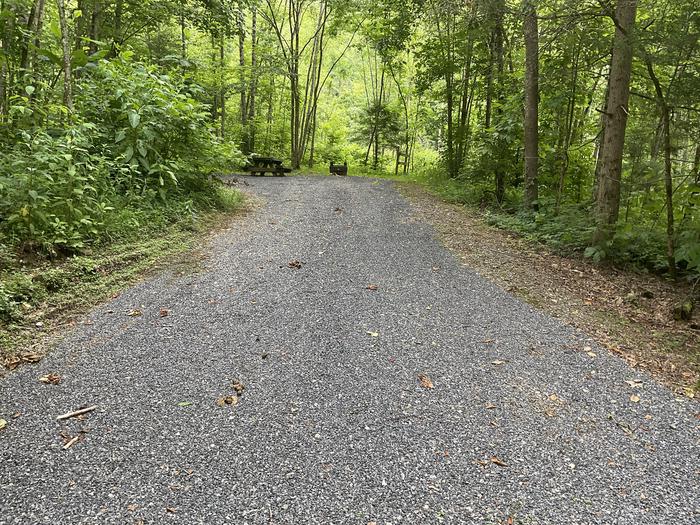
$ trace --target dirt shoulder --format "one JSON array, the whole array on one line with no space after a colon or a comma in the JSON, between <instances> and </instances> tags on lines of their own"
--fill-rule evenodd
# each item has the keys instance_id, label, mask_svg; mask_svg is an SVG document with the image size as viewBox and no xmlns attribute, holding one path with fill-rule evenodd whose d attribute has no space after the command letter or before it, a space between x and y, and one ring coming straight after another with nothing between
<instances>
[{"instance_id":1,"label":"dirt shoulder","mask_svg":"<svg viewBox=\"0 0 700 525\"><path fill-rule=\"evenodd\" d=\"M674 306L688 298L691 289L687 285L671 283L655 276L596 265L588 261L561 257L538 245L486 224L477 212L463 206L446 203L417 183L397 183L397 188L413 204L417 216L435 227L445 245L459 256L463 262L483 276L537 308L585 332L611 351L621 356L633 367L645 370L672 388L677 393L692 397L700 394L700 330L698 324L676 321L673 314Z\"/></svg>"},{"instance_id":2,"label":"dirt shoulder","mask_svg":"<svg viewBox=\"0 0 700 525\"><path fill-rule=\"evenodd\" d=\"M196 273L204 267L209 256L209 242L216 234L234 227L240 227L241 219L261 204L258 199L241 192L240 201L234 208L224 211L214 211L201 215L195 223L187 222L175 224L163 231L146 234L142 237L108 245L92 252L56 261L45 261L2 274L4 278L18 280L27 301L21 305L21 315L10 321L0 320L0 378L21 365L40 361L87 312L106 301L116 298L126 288L148 277L167 270L177 274ZM138 316L141 312L134 310L123 315Z\"/></svg>"}]
</instances>

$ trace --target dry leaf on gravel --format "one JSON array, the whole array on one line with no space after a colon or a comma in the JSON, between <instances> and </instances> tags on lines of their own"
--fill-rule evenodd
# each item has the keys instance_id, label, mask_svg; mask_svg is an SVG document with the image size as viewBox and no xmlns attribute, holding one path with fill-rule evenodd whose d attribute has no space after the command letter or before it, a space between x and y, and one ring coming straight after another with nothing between
<instances>
[{"instance_id":1,"label":"dry leaf on gravel","mask_svg":"<svg viewBox=\"0 0 700 525\"><path fill-rule=\"evenodd\" d=\"M492 456L490 459L491 463L495 464L501 467L508 467L508 465L503 461L497 457L496 456Z\"/></svg>"},{"instance_id":2,"label":"dry leaf on gravel","mask_svg":"<svg viewBox=\"0 0 700 525\"><path fill-rule=\"evenodd\" d=\"M170 310L165 308L161 308L160 311L160 317L166 317L170 314Z\"/></svg>"},{"instance_id":3,"label":"dry leaf on gravel","mask_svg":"<svg viewBox=\"0 0 700 525\"><path fill-rule=\"evenodd\" d=\"M238 396L242 395L243 392L245 388L243 384L239 381L235 379L232 386L235 392L236 392Z\"/></svg>"},{"instance_id":4,"label":"dry leaf on gravel","mask_svg":"<svg viewBox=\"0 0 700 525\"><path fill-rule=\"evenodd\" d=\"M126 314L130 317L138 317L142 315L142 311L139 309L132 309Z\"/></svg>"},{"instance_id":5,"label":"dry leaf on gravel","mask_svg":"<svg viewBox=\"0 0 700 525\"><path fill-rule=\"evenodd\" d=\"M419 374L418 377L420 384L423 388L429 389L433 389L434 385L432 381L427 375L423 374Z\"/></svg>"},{"instance_id":6,"label":"dry leaf on gravel","mask_svg":"<svg viewBox=\"0 0 700 525\"><path fill-rule=\"evenodd\" d=\"M11 356L13 357L8 357L4 362L4 366L9 370L13 370L19 366L19 365L22 361L20 357L16 356Z\"/></svg>"},{"instance_id":7,"label":"dry leaf on gravel","mask_svg":"<svg viewBox=\"0 0 700 525\"><path fill-rule=\"evenodd\" d=\"M238 397L234 395L229 395L231 396L227 396L217 399L216 403L219 407L223 407L227 405L234 406L238 403L239 399Z\"/></svg>"},{"instance_id":8,"label":"dry leaf on gravel","mask_svg":"<svg viewBox=\"0 0 700 525\"><path fill-rule=\"evenodd\" d=\"M624 382L629 385L629 386L633 388L637 388L641 387L643 383L642 382L641 380L628 380Z\"/></svg>"},{"instance_id":9,"label":"dry leaf on gravel","mask_svg":"<svg viewBox=\"0 0 700 525\"><path fill-rule=\"evenodd\" d=\"M166 512L171 513L176 513L177 511L177 509L173 507L167 507L166 510Z\"/></svg>"},{"instance_id":10,"label":"dry leaf on gravel","mask_svg":"<svg viewBox=\"0 0 700 525\"><path fill-rule=\"evenodd\" d=\"M641 398L640 397L636 395L632 395L630 398L630 401L635 403L639 403L641 400Z\"/></svg>"},{"instance_id":11,"label":"dry leaf on gravel","mask_svg":"<svg viewBox=\"0 0 700 525\"><path fill-rule=\"evenodd\" d=\"M57 374L49 374L39 377L39 381L45 384L57 385L61 382L61 377Z\"/></svg>"},{"instance_id":12,"label":"dry leaf on gravel","mask_svg":"<svg viewBox=\"0 0 700 525\"><path fill-rule=\"evenodd\" d=\"M365 288L368 290L374 291L378 290L378 286L375 284L370 284Z\"/></svg>"},{"instance_id":13,"label":"dry leaf on gravel","mask_svg":"<svg viewBox=\"0 0 700 525\"><path fill-rule=\"evenodd\" d=\"M39 354L34 352L29 352L21 354L21 360L25 362L31 363L35 363L40 361L43 357Z\"/></svg>"},{"instance_id":14,"label":"dry leaf on gravel","mask_svg":"<svg viewBox=\"0 0 700 525\"><path fill-rule=\"evenodd\" d=\"M366 333L372 337L378 337L379 335L379 333L375 332L369 331Z\"/></svg>"},{"instance_id":15,"label":"dry leaf on gravel","mask_svg":"<svg viewBox=\"0 0 700 525\"><path fill-rule=\"evenodd\" d=\"M491 362L491 364L496 365L502 365L506 363L506 361L500 360L495 360Z\"/></svg>"},{"instance_id":16,"label":"dry leaf on gravel","mask_svg":"<svg viewBox=\"0 0 700 525\"><path fill-rule=\"evenodd\" d=\"M7 421L4 419L0 419L0 430L3 430L7 425Z\"/></svg>"},{"instance_id":17,"label":"dry leaf on gravel","mask_svg":"<svg viewBox=\"0 0 700 525\"><path fill-rule=\"evenodd\" d=\"M138 506L136 504L132 504L127 506L127 510L130 512L133 512L137 510Z\"/></svg>"},{"instance_id":18,"label":"dry leaf on gravel","mask_svg":"<svg viewBox=\"0 0 700 525\"><path fill-rule=\"evenodd\" d=\"M303 263L296 259L289 262L288 265L290 268L299 269L301 268Z\"/></svg>"}]
</instances>

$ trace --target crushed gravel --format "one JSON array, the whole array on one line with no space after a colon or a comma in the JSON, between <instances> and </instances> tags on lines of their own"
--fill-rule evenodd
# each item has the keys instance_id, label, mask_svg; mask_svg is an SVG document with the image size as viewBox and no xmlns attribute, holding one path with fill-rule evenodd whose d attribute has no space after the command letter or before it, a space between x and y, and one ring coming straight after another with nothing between
<instances>
[{"instance_id":1,"label":"crushed gravel","mask_svg":"<svg viewBox=\"0 0 700 525\"><path fill-rule=\"evenodd\" d=\"M214 239L204 271L190 275L163 274L136 286L95 311L42 363L23 367L0 382L0 416L9 422L0 435L0 524L86 523L387 524L459 523L478 524L567 524L700 524L700 403L679 397L565 325L518 300L474 273L440 245L432 228L411 215L411 208L388 182L360 178L302 177L245 179L264 206ZM58 415L89 405L99 406L81 420L55 421ZM245 386L236 404L217 405L218 398L235 395L234 380ZM59 385L45 385L36 379L51 372L62 376ZM82 437L66 451L63 444L78 434ZM418 379L427 375L433 388Z\"/></svg>"}]
</instances>

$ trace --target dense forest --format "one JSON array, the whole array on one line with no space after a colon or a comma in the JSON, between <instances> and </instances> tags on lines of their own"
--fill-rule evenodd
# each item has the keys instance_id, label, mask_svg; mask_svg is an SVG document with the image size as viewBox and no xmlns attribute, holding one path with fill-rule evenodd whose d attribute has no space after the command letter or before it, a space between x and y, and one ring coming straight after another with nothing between
<instances>
[{"instance_id":1,"label":"dense forest","mask_svg":"<svg viewBox=\"0 0 700 525\"><path fill-rule=\"evenodd\" d=\"M348 162L351 174L394 175L422 180L457 201L490 209L492 221L565 250L580 251L595 259L628 262L672 276L697 276L700 271L700 18L696 0L584 0L179 0L0 0L0 254L4 263L30 253L51 257L75 253L111 239L162 226L182 216L225 205L226 194L212 182L211 173L235 172L251 153L281 157L295 169L326 172L329 161Z\"/></svg>"}]
</instances>

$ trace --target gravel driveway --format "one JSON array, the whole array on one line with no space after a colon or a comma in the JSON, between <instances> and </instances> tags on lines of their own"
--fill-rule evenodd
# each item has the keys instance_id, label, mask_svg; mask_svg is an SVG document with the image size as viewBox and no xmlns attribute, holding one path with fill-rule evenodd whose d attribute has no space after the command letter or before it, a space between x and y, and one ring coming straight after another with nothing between
<instances>
[{"instance_id":1,"label":"gravel driveway","mask_svg":"<svg viewBox=\"0 0 700 525\"><path fill-rule=\"evenodd\" d=\"M45 361L21 368L0 382L0 415L10 423L0 434L0 523L32 524L92 523L273 524L562 524L697 525L700 521L700 404L674 395L567 327L510 296L463 265L437 242L432 228L413 219L410 206L388 183L365 178L298 177L245 179L265 204L213 240L204 271L184 276L164 274L132 288L94 312ZM56 416L90 404L99 407L82 418L57 423ZM63 376L60 385L43 385L36 378L49 372ZM81 438L65 451L63 444L76 435Z\"/></svg>"}]
</instances>

